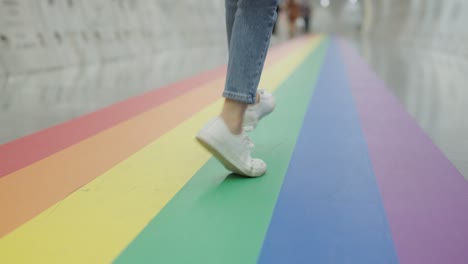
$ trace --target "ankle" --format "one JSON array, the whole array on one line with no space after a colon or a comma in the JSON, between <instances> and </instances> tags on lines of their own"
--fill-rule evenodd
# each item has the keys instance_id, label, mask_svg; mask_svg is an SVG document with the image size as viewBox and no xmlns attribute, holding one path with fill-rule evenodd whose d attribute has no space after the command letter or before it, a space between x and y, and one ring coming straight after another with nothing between
<instances>
[{"instance_id":1,"label":"ankle","mask_svg":"<svg viewBox=\"0 0 468 264\"><path fill-rule=\"evenodd\" d=\"M231 133L236 134L236 135L241 133L242 131L243 120L246 108L247 108L247 104L232 100L228 99L226 99L220 116L224 121L228 127L231 132Z\"/></svg>"},{"instance_id":2,"label":"ankle","mask_svg":"<svg viewBox=\"0 0 468 264\"><path fill-rule=\"evenodd\" d=\"M232 134L237 135L241 134L242 130L242 123L243 121L238 118L231 115L226 115L221 114L220 116L223 120L228 128Z\"/></svg>"}]
</instances>

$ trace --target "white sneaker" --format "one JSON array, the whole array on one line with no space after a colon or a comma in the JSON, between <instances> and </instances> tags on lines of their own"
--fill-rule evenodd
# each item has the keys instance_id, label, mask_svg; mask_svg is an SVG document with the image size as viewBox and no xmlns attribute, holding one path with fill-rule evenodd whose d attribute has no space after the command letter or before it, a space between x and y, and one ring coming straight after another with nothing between
<instances>
[{"instance_id":1,"label":"white sneaker","mask_svg":"<svg viewBox=\"0 0 468 264\"><path fill-rule=\"evenodd\" d=\"M243 126L244 131L247 132L253 131L256 127L261 118L267 115L273 111L275 107L275 100L272 94L263 89L258 89L257 93L258 92L260 96L260 99L258 103L254 105L249 105L246 110L244 117L244 121Z\"/></svg>"},{"instance_id":2,"label":"white sneaker","mask_svg":"<svg viewBox=\"0 0 468 264\"><path fill-rule=\"evenodd\" d=\"M220 117L216 117L207 123L200 131L196 137L197 140L210 152L229 170L240 175L251 177L255 177L262 176L266 171L266 166L265 162L259 159L253 159L250 154L250 148L252 148L253 144L249 137L244 133L237 135L232 134L222 118Z\"/></svg>"}]
</instances>

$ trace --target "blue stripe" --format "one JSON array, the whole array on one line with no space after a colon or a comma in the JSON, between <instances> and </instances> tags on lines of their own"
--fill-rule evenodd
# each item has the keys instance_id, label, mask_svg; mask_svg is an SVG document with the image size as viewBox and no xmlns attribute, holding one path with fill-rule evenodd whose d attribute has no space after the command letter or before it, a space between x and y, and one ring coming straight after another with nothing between
<instances>
[{"instance_id":1,"label":"blue stripe","mask_svg":"<svg viewBox=\"0 0 468 264\"><path fill-rule=\"evenodd\" d=\"M333 40L330 45L314 95L311 100L293 156L259 257L259 263L360 263L394 263L398 262L377 184L372 169L366 145L343 66L339 58L339 52Z\"/></svg>"}]
</instances>

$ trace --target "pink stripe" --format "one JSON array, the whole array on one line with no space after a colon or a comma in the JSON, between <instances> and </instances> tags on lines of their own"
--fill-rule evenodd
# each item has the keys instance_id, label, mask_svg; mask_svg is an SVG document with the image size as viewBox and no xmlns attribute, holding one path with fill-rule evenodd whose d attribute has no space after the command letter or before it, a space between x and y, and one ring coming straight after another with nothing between
<instances>
[{"instance_id":1,"label":"pink stripe","mask_svg":"<svg viewBox=\"0 0 468 264\"><path fill-rule=\"evenodd\" d=\"M349 79L370 153L373 167L382 196L396 249L401 263L416 264L414 263L435 264L447 263L454 264L468 264L468 184L464 178L404 109L398 101L385 87L382 81L377 78L349 44L341 41L341 48L349 74Z\"/></svg>"}]
</instances>

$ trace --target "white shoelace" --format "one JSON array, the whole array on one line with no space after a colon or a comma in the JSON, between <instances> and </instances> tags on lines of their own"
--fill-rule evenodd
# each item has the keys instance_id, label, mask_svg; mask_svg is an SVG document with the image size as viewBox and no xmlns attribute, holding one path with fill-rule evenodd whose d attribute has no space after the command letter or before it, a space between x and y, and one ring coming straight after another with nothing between
<instances>
[{"instance_id":1,"label":"white shoelace","mask_svg":"<svg viewBox=\"0 0 468 264\"><path fill-rule=\"evenodd\" d=\"M254 147L255 146L253 142L249 136L245 133L243 131L242 135L242 139L244 143L245 142L249 148L249 149Z\"/></svg>"}]
</instances>

